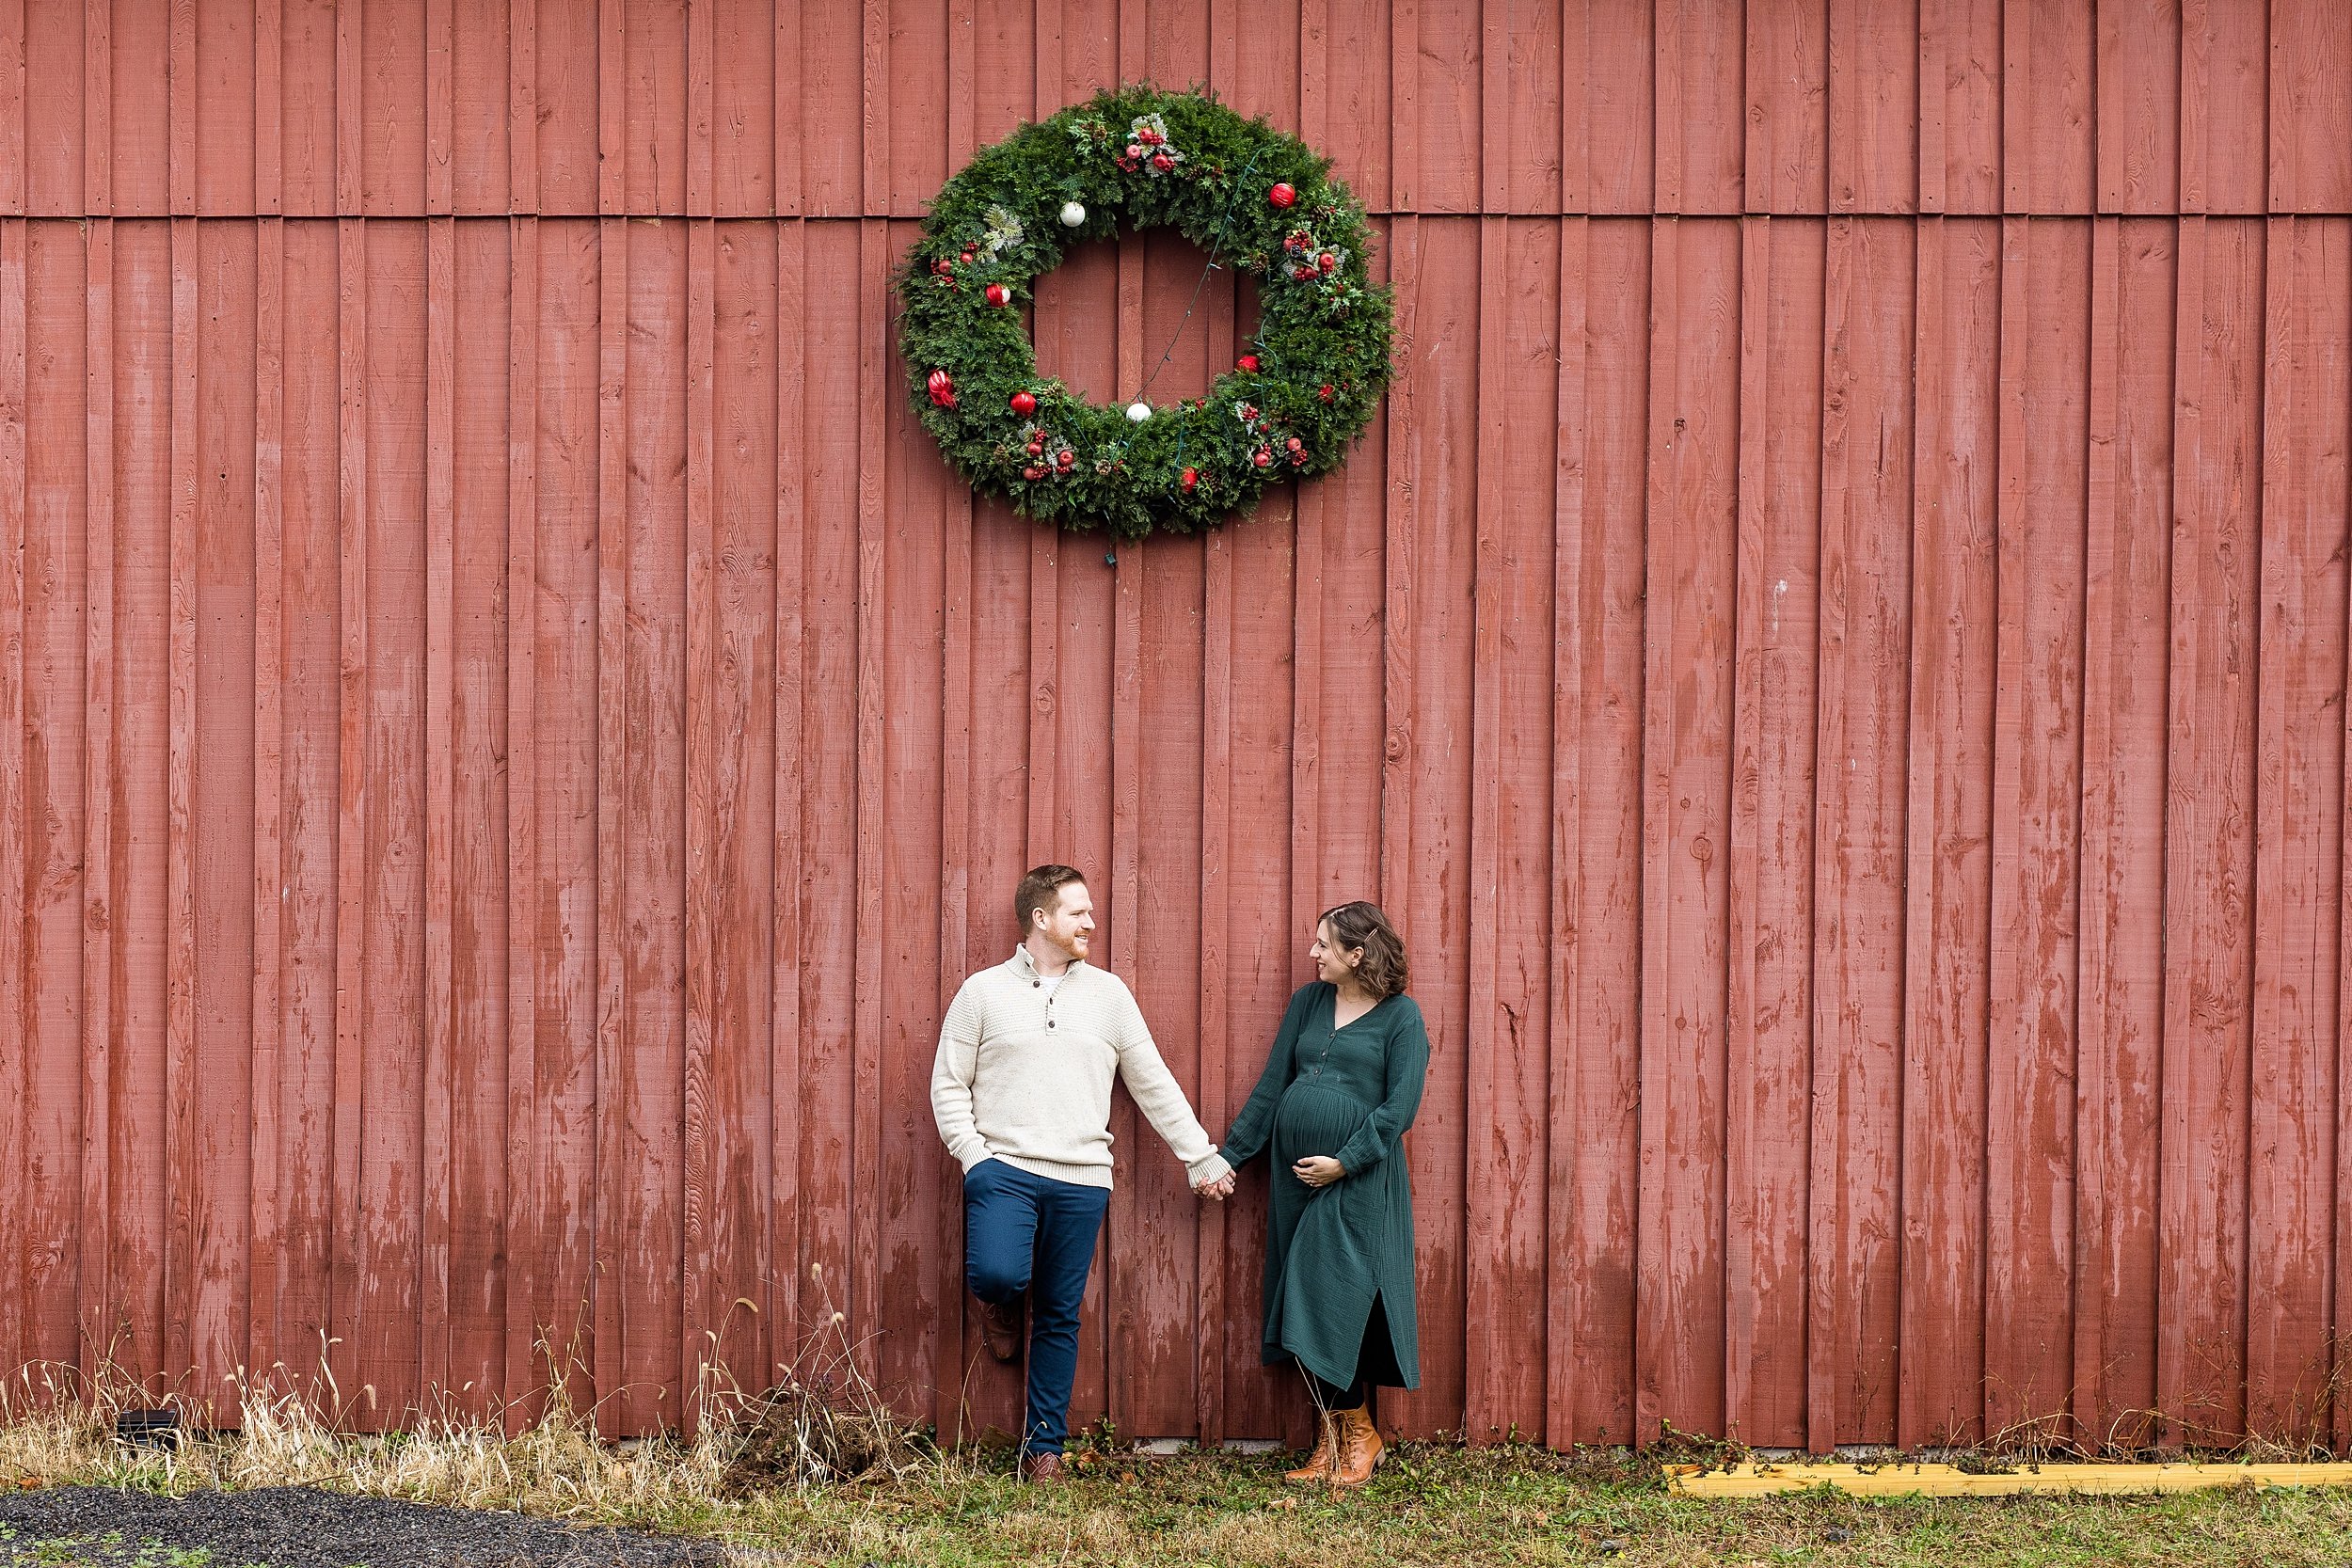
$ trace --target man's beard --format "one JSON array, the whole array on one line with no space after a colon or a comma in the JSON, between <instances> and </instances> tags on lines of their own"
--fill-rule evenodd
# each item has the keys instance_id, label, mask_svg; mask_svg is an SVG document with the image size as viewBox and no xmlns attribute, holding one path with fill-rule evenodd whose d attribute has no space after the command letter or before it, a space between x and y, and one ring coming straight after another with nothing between
<instances>
[{"instance_id":1,"label":"man's beard","mask_svg":"<svg viewBox=\"0 0 2352 1568\"><path fill-rule=\"evenodd\" d=\"M1082 934L1077 934L1065 941L1049 939L1073 962L1083 961L1089 947L1088 939Z\"/></svg>"}]
</instances>

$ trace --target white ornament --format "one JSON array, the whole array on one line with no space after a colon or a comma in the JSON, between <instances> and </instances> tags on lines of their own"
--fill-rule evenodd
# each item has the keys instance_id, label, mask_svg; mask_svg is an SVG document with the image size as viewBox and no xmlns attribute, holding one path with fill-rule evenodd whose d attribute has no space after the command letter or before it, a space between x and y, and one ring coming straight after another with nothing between
<instances>
[{"instance_id":1,"label":"white ornament","mask_svg":"<svg viewBox=\"0 0 2352 1568\"><path fill-rule=\"evenodd\" d=\"M1083 225L1086 220L1087 213L1086 209L1079 201L1072 200L1064 203L1060 212L1060 219L1064 225L1074 229Z\"/></svg>"},{"instance_id":2,"label":"white ornament","mask_svg":"<svg viewBox=\"0 0 2352 1568\"><path fill-rule=\"evenodd\" d=\"M1131 421L1138 424L1148 421L1152 415L1152 410L1149 404L1139 401L1129 405L1126 411L1126 416Z\"/></svg>"}]
</instances>

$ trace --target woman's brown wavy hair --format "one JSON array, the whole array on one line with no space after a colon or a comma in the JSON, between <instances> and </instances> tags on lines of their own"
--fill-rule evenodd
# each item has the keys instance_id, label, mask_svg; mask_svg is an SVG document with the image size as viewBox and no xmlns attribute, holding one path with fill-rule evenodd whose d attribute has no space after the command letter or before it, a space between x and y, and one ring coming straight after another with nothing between
<instances>
[{"instance_id":1,"label":"woman's brown wavy hair","mask_svg":"<svg viewBox=\"0 0 2352 1568\"><path fill-rule=\"evenodd\" d=\"M1404 942L1386 915L1374 904L1359 900L1340 905L1325 912L1320 922L1327 927L1339 951L1343 954L1361 948L1364 958L1355 973L1358 981L1376 1003L1406 991L1409 970Z\"/></svg>"}]
</instances>

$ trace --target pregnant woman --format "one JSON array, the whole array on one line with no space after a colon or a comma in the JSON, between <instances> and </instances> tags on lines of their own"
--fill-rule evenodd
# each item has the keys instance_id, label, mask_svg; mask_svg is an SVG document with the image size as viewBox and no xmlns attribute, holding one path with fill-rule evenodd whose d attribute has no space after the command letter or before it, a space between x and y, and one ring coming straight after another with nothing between
<instances>
[{"instance_id":1,"label":"pregnant woman","mask_svg":"<svg viewBox=\"0 0 2352 1568\"><path fill-rule=\"evenodd\" d=\"M1373 1387L1419 1386L1410 1184L1399 1139L1415 1119L1430 1052L1422 1014L1405 991L1408 971L1402 940L1378 908L1359 900L1332 909L1319 921L1311 951L1320 977L1293 996L1260 1081L1219 1152L1236 1169L1271 1148L1272 1185L1265 1255L1262 1358L1267 1364L1295 1359L1308 1378L1318 1411L1319 1441L1306 1465L1285 1479L1351 1487L1367 1481L1383 1449L1370 1406Z\"/></svg>"}]
</instances>

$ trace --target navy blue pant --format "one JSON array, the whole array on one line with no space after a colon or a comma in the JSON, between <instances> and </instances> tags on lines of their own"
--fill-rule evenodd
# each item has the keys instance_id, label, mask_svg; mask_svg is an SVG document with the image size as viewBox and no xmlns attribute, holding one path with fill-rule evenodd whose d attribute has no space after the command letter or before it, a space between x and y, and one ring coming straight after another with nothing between
<instances>
[{"instance_id":1,"label":"navy blue pant","mask_svg":"<svg viewBox=\"0 0 2352 1568\"><path fill-rule=\"evenodd\" d=\"M990 1158L965 1173L966 1275L969 1288L984 1301L1000 1305L1029 1291L1025 1430L1020 1447L1025 1453L1062 1452L1067 1438L1069 1407L1074 1379L1081 1303L1109 1196L1109 1190L1050 1180Z\"/></svg>"}]
</instances>

